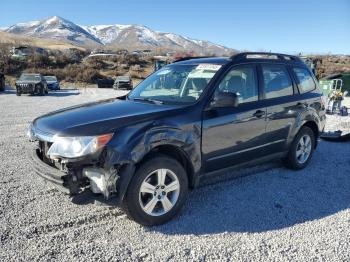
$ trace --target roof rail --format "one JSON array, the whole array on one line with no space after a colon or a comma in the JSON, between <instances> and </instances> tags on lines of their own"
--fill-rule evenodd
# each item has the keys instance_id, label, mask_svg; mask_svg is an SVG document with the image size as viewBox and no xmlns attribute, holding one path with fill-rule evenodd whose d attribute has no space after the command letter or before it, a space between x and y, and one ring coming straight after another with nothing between
<instances>
[{"instance_id":1,"label":"roof rail","mask_svg":"<svg viewBox=\"0 0 350 262\"><path fill-rule=\"evenodd\" d=\"M260 56L258 55L265 56L274 56L279 60L291 60L301 62L301 60L300 58L296 56L278 53L262 52L243 52L234 55L230 57L231 59L231 60L235 61L248 59L248 56ZM270 58L265 58L268 59Z\"/></svg>"},{"instance_id":2,"label":"roof rail","mask_svg":"<svg viewBox=\"0 0 350 262\"><path fill-rule=\"evenodd\" d=\"M193 59L208 58L216 58L213 56L198 56L194 57L186 57L180 58L174 61L173 62L173 63L178 62L189 60Z\"/></svg>"}]
</instances>

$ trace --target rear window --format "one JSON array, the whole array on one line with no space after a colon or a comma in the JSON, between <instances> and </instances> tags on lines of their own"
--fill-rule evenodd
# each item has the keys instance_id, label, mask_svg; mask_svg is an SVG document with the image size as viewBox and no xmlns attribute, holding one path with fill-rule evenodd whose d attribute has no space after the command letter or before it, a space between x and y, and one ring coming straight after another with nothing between
<instances>
[{"instance_id":1,"label":"rear window","mask_svg":"<svg viewBox=\"0 0 350 262\"><path fill-rule=\"evenodd\" d=\"M299 89L300 93L303 93L311 91L315 89L316 87L315 83L309 71L303 68L293 68L293 70L297 78L298 82Z\"/></svg>"},{"instance_id":2,"label":"rear window","mask_svg":"<svg viewBox=\"0 0 350 262\"><path fill-rule=\"evenodd\" d=\"M288 73L287 69L282 65L262 65L263 76L265 91L265 97L266 99L279 97L284 96L292 95L293 93L293 89L292 82Z\"/></svg>"}]
</instances>

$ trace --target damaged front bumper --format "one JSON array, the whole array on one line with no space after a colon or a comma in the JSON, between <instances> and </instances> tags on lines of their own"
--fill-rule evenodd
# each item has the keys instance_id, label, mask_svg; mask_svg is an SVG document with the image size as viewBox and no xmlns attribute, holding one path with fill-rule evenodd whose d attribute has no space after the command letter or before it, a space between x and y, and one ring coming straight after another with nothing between
<instances>
[{"instance_id":1,"label":"damaged front bumper","mask_svg":"<svg viewBox=\"0 0 350 262\"><path fill-rule=\"evenodd\" d=\"M40 149L36 149L31 151L31 155L32 167L37 175L38 175L43 178L47 181L51 183L58 189L62 192L68 194L72 194L71 189L67 183L67 182L65 178L68 174L57 169L43 162L41 158L41 154L39 150Z\"/></svg>"},{"instance_id":2,"label":"damaged front bumper","mask_svg":"<svg viewBox=\"0 0 350 262\"><path fill-rule=\"evenodd\" d=\"M134 165L119 165L106 169L96 166L85 164L79 164L79 162L71 163L62 170L58 169L54 164L47 160L39 148L34 149L36 150L32 150L31 155L32 166L36 174L38 175L56 187L59 191L72 196L89 191L95 194L87 194L92 198L94 198L100 202L108 201L109 206L113 198L113 205L119 205L122 201L126 191L129 182L134 171Z\"/></svg>"}]
</instances>

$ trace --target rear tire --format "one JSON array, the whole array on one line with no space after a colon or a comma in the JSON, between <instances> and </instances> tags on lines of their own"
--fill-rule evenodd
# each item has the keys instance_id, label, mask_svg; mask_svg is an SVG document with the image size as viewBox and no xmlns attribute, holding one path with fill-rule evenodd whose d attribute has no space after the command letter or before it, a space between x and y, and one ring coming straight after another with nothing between
<instances>
[{"instance_id":1,"label":"rear tire","mask_svg":"<svg viewBox=\"0 0 350 262\"><path fill-rule=\"evenodd\" d=\"M305 168L307 166L311 159L315 148L315 144L316 140L314 132L309 127L305 126L300 129L300 130L294 139L291 145L287 156L284 160L284 165L288 168L298 170Z\"/></svg>"},{"instance_id":2,"label":"rear tire","mask_svg":"<svg viewBox=\"0 0 350 262\"><path fill-rule=\"evenodd\" d=\"M163 155L156 155L150 159L139 167L130 182L124 201L124 209L129 218L144 226L150 226L159 225L165 223L178 214L186 199L188 191L188 180L186 172L180 163L173 159Z\"/></svg>"}]
</instances>

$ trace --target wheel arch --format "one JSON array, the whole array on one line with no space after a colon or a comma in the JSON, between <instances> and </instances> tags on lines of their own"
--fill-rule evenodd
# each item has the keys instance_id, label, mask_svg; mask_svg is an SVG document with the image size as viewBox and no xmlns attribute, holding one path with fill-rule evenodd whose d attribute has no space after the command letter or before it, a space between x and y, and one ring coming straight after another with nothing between
<instances>
[{"instance_id":1,"label":"wheel arch","mask_svg":"<svg viewBox=\"0 0 350 262\"><path fill-rule=\"evenodd\" d=\"M168 144L162 144L164 145L159 145L153 148L147 153L144 156L136 165L136 169L149 159L158 154L167 156L176 160L182 165L186 172L188 177L189 185L191 188L195 187L195 176L194 167L189 156L186 153L186 152L179 147L174 145Z\"/></svg>"},{"instance_id":2,"label":"wheel arch","mask_svg":"<svg viewBox=\"0 0 350 262\"><path fill-rule=\"evenodd\" d=\"M310 128L313 132L315 136L315 148L317 147L319 134L319 130L318 126L316 122L311 120L307 120L309 121L305 121L301 126L298 132L300 131L302 127L306 127Z\"/></svg>"}]
</instances>

